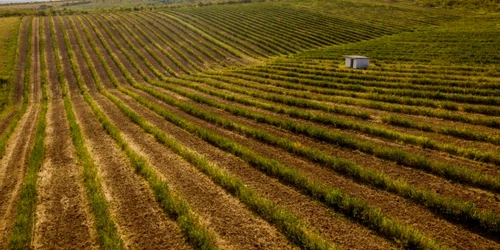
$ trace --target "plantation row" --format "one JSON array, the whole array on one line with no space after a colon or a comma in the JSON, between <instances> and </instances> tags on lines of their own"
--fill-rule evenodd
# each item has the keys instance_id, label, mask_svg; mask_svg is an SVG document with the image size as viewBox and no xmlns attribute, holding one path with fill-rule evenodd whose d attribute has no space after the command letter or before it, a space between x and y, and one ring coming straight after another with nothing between
<instances>
[{"instance_id":1,"label":"plantation row","mask_svg":"<svg viewBox=\"0 0 500 250\"><path fill-rule=\"evenodd\" d=\"M413 65L406 70L390 70L396 66L384 64L364 73L339 68L341 57L320 61L314 58L331 55L338 46L316 52L307 52L296 59L283 58L265 65L223 70L219 67L247 64L262 56L285 54L327 45L368 39L446 20L433 21L417 14L399 29L366 27L348 19L297 11L297 6L278 8L271 4L215 7L204 10L188 9L160 12L118 13L22 18L20 33L18 58L31 58L22 62L22 74L14 81L24 94L22 107L2 136L15 142L16 147L0 144L7 154L2 161L26 158L26 175L22 172L24 160L18 161L17 178L6 179L9 168L2 169L0 199L10 201L1 205L1 249L50 248L54 243L71 248L87 248L97 245L105 249L140 248L213 249L225 248L242 249L256 248L277 249L297 247L305 249L355 248L384 249L397 247L435 249L469 246L476 248L499 247L497 236L500 231L500 207L495 198L500 191L497 120L493 112L477 112L465 107L496 107L493 87L470 91L465 84L482 77L461 75L462 68L453 68L453 76L440 68L424 67L423 74L437 82L415 84L421 65ZM445 92L433 101L425 98L440 87ZM461 104L469 95L477 99L479 104ZM495 84L495 76L487 76L484 84ZM283 25L268 24L281 17ZM216 8L226 8L222 15L215 14ZM463 112L450 112L450 105ZM339 30L321 36L333 27Z\"/></svg>"}]
</instances>

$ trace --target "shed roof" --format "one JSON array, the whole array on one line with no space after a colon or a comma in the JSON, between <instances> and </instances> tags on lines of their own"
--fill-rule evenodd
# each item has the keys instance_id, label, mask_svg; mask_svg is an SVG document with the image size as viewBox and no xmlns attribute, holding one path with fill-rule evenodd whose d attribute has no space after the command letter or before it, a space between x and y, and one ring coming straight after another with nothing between
<instances>
[{"instance_id":1,"label":"shed roof","mask_svg":"<svg viewBox=\"0 0 500 250\"><path fill-rule=\"evenodd\" d=\"M347 58L356 59L369 59L368 57L356 55L346 55L343 57Z\"/></svg>"}]
</instances>

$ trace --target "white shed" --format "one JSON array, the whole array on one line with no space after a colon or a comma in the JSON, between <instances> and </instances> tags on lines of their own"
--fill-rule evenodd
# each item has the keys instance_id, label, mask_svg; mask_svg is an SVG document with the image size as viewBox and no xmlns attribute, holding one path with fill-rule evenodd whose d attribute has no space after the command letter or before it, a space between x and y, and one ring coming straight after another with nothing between
<instances>
[{"instance_id":1,"label":"white shed","mask_svg":"<svg viewBox=\"0 0 500 250\"><path fill-rule=\"evenodd\" d=\"M349 56L344 56L345 58L345 66L347 67L360 69L361 68L365 68L369 66L369 58L364 56L352 55L347 55Z\"/></svg>"}]
</instances>

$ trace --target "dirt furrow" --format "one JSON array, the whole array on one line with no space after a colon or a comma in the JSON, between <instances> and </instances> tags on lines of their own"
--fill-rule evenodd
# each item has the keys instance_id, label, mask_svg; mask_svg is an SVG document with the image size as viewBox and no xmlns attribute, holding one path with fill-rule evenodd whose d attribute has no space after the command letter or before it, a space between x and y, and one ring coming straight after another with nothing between
<instances>
[{"instance_id":1,"label":"dirt furrow","mask_svg":"<svg viewBox=\"0 0 500 250\"><path fill-rule=\"evenodd\" d=\"M40 91L39 65L36 61L38 58L37 54L38 42L38 19L34 19L32 44L26 45L33 47L31 55L25 55L26 60L31 60L32 64L30 75L30 89L28 105L26 112L22 117L14 133L9 140L5 155L0 161L0 200L2 201L0 204L0 248L6 248L7 240L14 221L19 191L26 171L27 162L33 142L39 113ZM24 26L25 30L28 27Z\"/></svg>"},{"instance_id":2,"label":"dirt furrow","mask_svg":"<svg viewBox=\"0 0 500 250\"><path fill-rule=\"evenodd\" d=\"M103 47L93 31L92 31L90 27L85 26L85 30L86 29L90 35L92 40L97 46L98 51L102 54L111 70L114 72L119 72L119 70L113 61L110 56L106 51L104 47ZM84 32L84 27L80 23L78 18L72 17L67 18L71 18L81 39L80 39L86 48L92 48ZM110 79L106 77L106 70L102 67L94 67L101 77L102 84L106 87L113 88L113 84L111 83ZM115 76L119 82L126 82L125 76L124 78L122 74L115 74ZM88 54L93 58L97 58L96 51ZM89 91L95 91L95 88L89 88ZM84 19L81 20L85 23ZM99 63L94 65L100 65Z\"/></svg>"},{"instance_id":3,"label":"dirt furrow","mask_svg":"<svg viewBox=\"0 0 500 250\"><path fill-rule=\"evenodd\" d=\"M204 38L199 34L195 31L187 27L182 24L176 22L176 21L160 12L148 12L150 18L157 20L157 22L164 26L168 26L183 34L196 38L195 41L197 43L208 51L210 51L210 54L219 60L226 62L229 60L239 61L240 59L235 57L228 52L223 48L215 43ZM221 54L214 52L211 48L213 47L217 51ZM219 40L218 38L214 37L214 39Z\"/></svg>"},{"instance_id":4,"label":"dirt furrow","mask_svg":"<svg viewBox=\"0 0 500 250\"><path fill-rule=\"evenodd\" d=\"M164 131L178 140L184 145L198 152L219 166L243 180L262 195L272 200L295 214L314 226L314 230L318 230L321 236L334 242L346 247L359 249L366 247L373 249L390 248L390 243L377 236L371 231L349 221L349 219L334 215L331 210L288 187L283 185L277 181L266 176L245 164L240 160L219 150L197 138L195 138L184 131L166 122L162 118L155 115L138 104L133 100L114 90L113 93L137 112ZM141 138L141 136L130 134L131 141L135 138ZM351 237L355 237L359 240L353 243ZM198 182L190 181L186 184L191 185ZM117 111L111 113L114 114L119 112ZM147 147L150 150L154 147Z\"/></svg>"},{"instance_id":5,"label":"dirt furrow","mask_svg":"<svg viewBox=\"0 0 500 250\"><path fill-rule=\"evenodd\" d=\"M361 185L351 180L336 174L329 170L303 160L282 150L268 146L229 131L192 117L174 108L169 107L150 97L144 94L143 96L173 112L197 124L201 127L209 128L218 133L226 136L270 158L280 160L288 166L297 169L310 178L329 185L333 187L341 188L348 194L362 198L369 204L375 207L380 207L384 213L404 222L452 247L458 246L456 242L466 243L479 249L498 244L493 241L469 231L465 230L461 227L447 221L432 213L424 208L407 201L399 197L386 192L372 189L364 185ZM162 118L158 119L155 115L146 115L149 111L144 113L148 120L154 120L160 124ZM133 104L129 100L127 103ZM237 172L241 174L241 170Z\"/></svg>"},{"instance_id":6,"label":"dirt furrow","mask_svg":"<svg viewBox=\"0 0 500 250\"><path fill-rule=\"evenodd\" d=\"M93 18L89 17L81 17L82 22L85 27L89 32L92 37L94 42L98 45L104 55L106 55L105 47L102 47L100 41L92 28L91 24L95 25L99 31L106 41L108 45L126 68L134 69L133 66L114 43L112 40L107 34L104 29L100 28L100 26ZM143 81L143 78L138 74L137 70L131 70L129 73L138 81ZM112 69L116 69L116 72L119 72L119 70L114 63L109 64ZM126 82L125 78L123 78L120 74L116 74L119 78L120 82ZM74 23L79 26L78 22ZM106 83L110 81L105 80ZM103 69L100 66L99 68ZM108 85L111 86L113 85Z\"/></svg>"},{"instance_id":7,"label":"dirt furrow","mask_svg":"<svg viewBox=\"0 0 500 250\"><path fill-rule=\"evenodd\" d=\"M31 17L24 17L22 20L23 23L20 27L19 36L21 36L20 43L18 44L19 48L19 52L18 59L16 67L16 83L14 87L14 94L13 103L19 104L22 102L22 98L24 89L24 81L25 69L24 65L25 65L27 59L27 55L26 51L27 51L29 45L27 44L28 40L27 38L28 34L28 28L30 21Z\"/></svg>"},{"instance_id":8,"label":"dirt furrow","mask_svg":"<svg viewBox=\"0 0 500 250\"><path fill-rule=\"evenodd\" d=\"M46 49L46 54L48 69L48 84L49 106L47 114L47 132L45 140L46 154L46 159L40 171L38 184L39 196L35 214L34 237L34 247L38 249L89 249L96 248L97 244L92 227L92 219L86 210L85 192L83 187L81 173L81 166L78 162L70 134L70 130L64 110L60 88L53 85L60 85L57 76L54 57L64 53L58 52L53 52L48 18L44 18Z\"/></svg>"}]
</instances>

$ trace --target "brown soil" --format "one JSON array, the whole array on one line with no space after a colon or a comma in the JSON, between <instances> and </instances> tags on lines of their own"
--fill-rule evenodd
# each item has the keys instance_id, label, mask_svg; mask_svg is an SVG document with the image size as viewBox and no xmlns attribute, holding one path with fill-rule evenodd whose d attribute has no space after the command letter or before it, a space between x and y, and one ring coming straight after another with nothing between
<instances>
[{"instance_id":1,"label":"brown soil","mask_svg":"<svg viewBox=\"0 0 500 250\"><path fill-rule=\"evenodd\" d=\"M371 189L336 174L331 171L299 159L281 150L274 148L265 145L224 130L212 125L189 116L177 110L164 106L169 110L185 118L194 122L202 127L209 128L236 141L241 143L263 155L282 161L286 165L297 169L307 176L322 183L328 184L333 187L342 188L346 193L365 199L371 206L380 207L384 213L406 223L452 247L457 246L456 244L469 244L478 248L483 248L487 246L491 246L494 242L468 231L464 230L460 227L444 220L434 214L419 206L413 204L401 198L385 192ZM153 118L148 116L147 120L153 120ZM152 101L156 100L148 97ZM429 222L424 224L422 221Z\"/></svg>"},{"instance_id":2,"label":"brown soil","mask_svg":"<svg viewBox=\"0 0 500 250\"><path fill-rule=\"evenodd\" d=\"M229 42L226 38L222 37L222 35L236 39L242 44L244 44L248 47L250 47L254 50L258 51L263 54L268 54L260 48L246 41L239 38L234 37L234 34L231 34L231 32L224 29L224 27L215 27L209 20L202 18L198 16L187 14L179 12L174 13L176 14L170 14L184 21L200 29L200 28L213 37L220 41L223 41L232 47L238 49L236 50L241 50L246 51L251 54L251 52L246 48L241 47L241 45L235 44L233 41ZM213 30L217 30L217 33L213 31ZM232 54L231 57L235 57Z\"/></svg>"},{"instance_id":3,"label":"brown soil","mask_svg":"<svg viewBox=\"0 0 500 250\"><path fill-rule=\"evenodd\" d=\"M204 43L199 43L202 47L211 52L212 55L219 60L226 62L233 60L236 61L242 60L237 58L236 58L225 50L224 48L219 47L219 45L215 44L211 41L207 40L200 35L196 32L185 26L179 23L165 15L161 14L157 12L148 12L151 18L154 18L163 25L169 25L169 27L173 28L180 32L184 35L187 35L198 38L195 40L206 42ZM224 56L222 56L217 53L213 52L210 46L215 48ZM205 45L205 43L209 44L211 45ZM219 39L214 37L214 39Z\"/></svg>"},{"instance_id":4,"label":"brown soil","mask_svg":"<svg viewBox=\"0 0 500 250\"><path fill-rule=\"evenodd\" d=\"M17 69L16 74L16 78L17 82L14 88L14 94L13 103L18 104L22 102L24 87L25 64L27 60L28 40L28 30L30 17L24 17L22 20L22 24L19 31L20 39L18 59L16 67Z\"/></svg>"},{"instance_id":5,"label":"brown soil","mask_svg":"<svg viewBox=\"0 0 500 250\"><path fill-rule=\"evenodd\" d=\"M95 42L98 49L105 59L113 72L120 72L119 69L112 60L110 56L101 45L101 44L94 32L88 27L86 28L94 42ZM80 39L86 48L90 48L91 47L87 39L82 26L76 17L71 17L78 33L81 39ZM100 78L104 86L112 88L113 86L109 78ZM94 69L101 75L106 75L106 71L105 71L104 67L95 67ZM122 74L115 74L115 76L119 82L126 82L126 80ZM96 53L88 53L92 58L96 58L95 61L99 63L94 65L100 65L100 61L97 58ZM82 19L83 23L85 23L85 19ZM90 51L89 49L86 51ZM92 88L91 89L92 92Z\"/></svg>"},{"instance_id":6,"label":"brown soil","mask_svg":"<svg viewBox=\"0 0 500 250\"><path fill-rule=\"evenodd\" d=\"M39 89L40 85L39 76L39 64L33 63L31 69L31 73L30 91L28 108L22 117L15 131L12 135L6 148L6 154L0 161L0 200L2 201L0 204L0 248L6 248L7 238L10 234L14 222L19 192L26 172L27 162L32 146L36 130L36 125L38 120L39 110L40 93ZM30 58L34 63L38 58L38 32L34 32L32 41L33 51L31 55L25 55L25 58ZM35 19L33 27L34 31L37 31L38 25L38 19ZM28 25L24 25L20 34L27 32ZM25 81L18 78L18 81Z\"/></svg>"},{"instance_id":7,"label":"brown soil","mask_svg":"<svg viewBox=\"0 0 500 250\"><path fill-rule=\"evenodd\" d=\"M91 17L82 16L81 18L83 23L93 38L94 41L99 48L101 48L101 52L107 57L105 49L101 45L100 40L98 39L91 26L90 23L93 23L98 29L106 41L108 45L114 53L119 59L121 61L125 68L133 69L134 68L127 58L125 57L107 34L93 18ZM136 70L132 70L128 72L136 79L140 79L142 82L142 77L138 74ZM109 66L118 70L112 72L119 72L119 69L113 63ZM116 76L120 76L122 74L115 74ZM121 77L125 80L122 82L126 82L125 78ZM78 25L80 24L77 22L75 23ZM123 46L127 44L122 44Z\"/></svg>"},{"instance_id":8,"label":"brown soil","mask_svg":"<svg viewBox=\"0 0 500 250\"><path fill-rule=\"evenodd\" d=\"M221 189L187 163L158 143L150 136L145 135L140 129L136 127L111 104L100 96L94 96L97 103L102 106L112 121L119 126L127 140L136 150L149 159L154 168L166 179L172 189L186 199L192 208L211 229L217 234L219 242L224 248L245 249L263 248L268 249L278 249L289 248L286 239L267 223L254 215L235 199L227 194Z\"/></svg>"},{"instance_id":9,"label":"brown soil","mask_svg":"<svg viewBox=\"0 0 500 250\"><path fill-rule=\"evenodd\" d=\"M0 123L0 136L2 136L5 131L6 131L9 126L11 122L13 117L16 115L19 110L19 108L14 108L16 109L13 109L7 114L3 117L1 118Z\"/></svg>"},{"instance_id":10,"label":"brown soil","mask_svg":"<svg viewBox=\"0 0 500 250\"><path fill-rule=\"evenodd\" d=\"M157 70L164 75L171 76L162 65L148 52L144 46L139 43L141 40L154 53L158 55L162 55L162 52L158 51L155 46L148 41L143 38L142 34L135 30L126 19L122 18L121 23L119 23L114 15L102 15L98 17L112 23L113 23L131 44L134 48L138 50L147 61ZM163 57L162 62L175 72L181 74L183 71L172 61L167 58ZM126 28L127 28L138 37L141 39L140 41L134 38ZM129 49L129 53L136 53ZM130 49L132 47L129 45ZM125 40L122 41L125 42Z\"/></svg>"},{"instance_id":11,"label":"brown soil","mask_svg":"<svg viewBox=\"0 0 500 250\"><path fill-rule=\"evenodd\" d=\"M81 177L81 170L72 141L60 91L53 85L60 85L55 72L49 72L55 70L55 59L49 32L45 32L47 65L54 65L49 70L48 90L55 90L59 94L49 91L50 101L47 117L46 145L46 159L41 169L37 188L39 196L35 215L36 219L34 227L34 247L38 249L86 249L95 248L97 243L93 237L91 217L86 210L85 193ZM44 28L49 27L48 19L45 18ZM63 67L68 67L67 63Z\"/></svg>"},{"instance_id":12,"label":"brown soil","mask_svg":"<svg viewBox=\"0 0 500 250\"><path fill-rule=\"evenodd\" d=\"M389 141L380 138L370 137L357 132L332 128L333 127L319 124L298 119L292 119L299 123L305 123L309 125L318 127L352 136L361 140L369 140L375 143L379 144L381 143L387 146L399 148L402 147L408 151L424 155L434 160L445 162L467 167L487 174L494 175L500 174L498 167L487 164L479 163L475 161L456 156L452 156L442 152L431 150L425 150L415 146L409 145L403 145L397 142ZM277 116L274 113L251 107L250 109L272 116ZM317 113L323 115L331 115L324 112L313 111L313 113ZM248 96L235 94L241 98L248 98ZM288 119L292 118L286 116L280 115L277 117L282 117ZM219 91L234 94L226 90L216 90ZM356 122L365 123L365 121L356 120ZM237 105L242 106L242 105L232 103L232 105ZM246 88L240 87L244 90ZM352 119L351 117L346 119ZM266 103L270 103L265 101L264 101ZM206 87L209 88L214 88L210 87Z\"/></svg>"}]
</instances>

